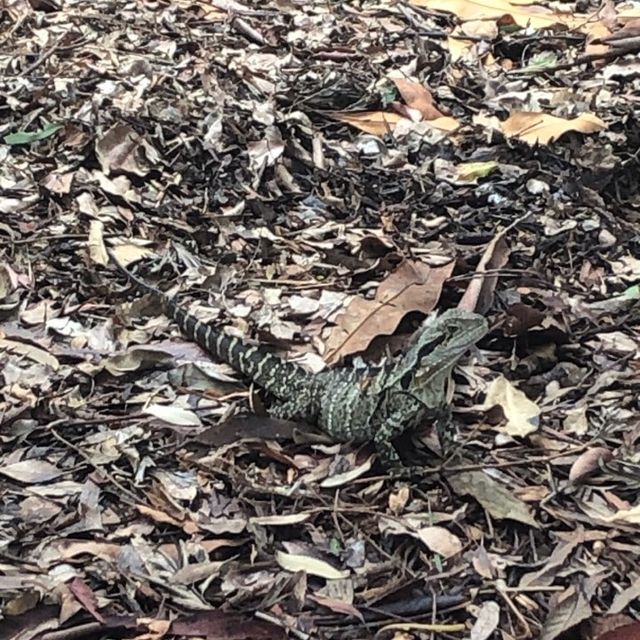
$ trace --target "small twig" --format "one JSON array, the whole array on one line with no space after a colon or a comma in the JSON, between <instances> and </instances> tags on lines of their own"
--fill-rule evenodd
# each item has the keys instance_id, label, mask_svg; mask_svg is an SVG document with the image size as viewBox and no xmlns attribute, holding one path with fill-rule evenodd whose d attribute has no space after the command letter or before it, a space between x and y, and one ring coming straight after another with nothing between
<instances>
[{"instance_id":1,"label":"small twig","mask_svg":"<svg viewBox=\"0 0 640 640\"><path fill-rule=\"evenodd\" d=\"M599 60L612 60L633 53L638 53L639 49L638 45L635 44L632 46L617 48L607 52L596 54L589 54L578 57L574 61L560 64L544 68L520 69L508 72L507 75L513 76L516 75L534 75L569 69L579 65L588 63Z\"/></svg>"},{"instance_id":2,"label":"small twig","mask_svg":"<svg viewBox=\"0 0 640 640\"><path fill-rule=\"evenodd\" d=\"M48 59L58 48L66 34L63 34L47 49L43 52L37 60L24 70L20 71L13 75L20 76L27 76L32 73L35 69Z\"/></svg>"},{"instance_id":3,"label":"small twig","mask_svg":"<svg viewBox=\"0 0 640 640\"><path fill-rule=\"evenodd\" d=\"M77 446L66 439L58 433L54 428L49 431L52 435L66 446L74 451L90 465L100 473L104 474L116 488L120 490L123 494L119 496L122 500L127 496L133 506L138 505L140 502L137 496L131 492L117 480L113 476L109 471L97 465L91 460L90 456Z\"/></svg>"},{"instance_id":4,"label":"small twig","mask_svg":"<svg viewBox=\"0 0 640 640\"><path fill-rule=\"evenodd\" d=\"M262 46L268 46L269 44L262 34L256 30L244 20L238 17L234 17L230 23L239 33L245 36L250 40Z\"/></svg>"}]
</instances>

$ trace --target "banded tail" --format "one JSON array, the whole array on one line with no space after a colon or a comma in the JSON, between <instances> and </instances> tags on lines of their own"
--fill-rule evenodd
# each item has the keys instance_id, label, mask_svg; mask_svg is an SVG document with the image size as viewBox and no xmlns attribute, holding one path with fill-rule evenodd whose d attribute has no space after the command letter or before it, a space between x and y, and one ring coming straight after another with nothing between
<instances>
[{"instance_id":1,"label":"banded tail","mask_svg":"<svg viewBox=\"0 0 640 640\"><path fill-rule=\"evenodd\" d=\"M121 272L138 288L160 299L165 315L175 322L184 335L214 357L228 364L236 371L241 373L280 399L290 399L292 394L301 389L301 383L310 376L308 372L298 365L288 362L273 354L263 347L252 345L239 338L230 335L199 320L166 294L135 275L122 265L112 251L108 250L110 258Z\"/></svg>"}]
</instances>

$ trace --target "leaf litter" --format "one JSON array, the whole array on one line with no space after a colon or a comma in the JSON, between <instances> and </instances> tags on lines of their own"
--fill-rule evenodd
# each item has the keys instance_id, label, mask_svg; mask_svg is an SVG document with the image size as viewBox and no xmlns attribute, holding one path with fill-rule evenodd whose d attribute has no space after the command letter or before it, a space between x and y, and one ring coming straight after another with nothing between
<instances>
[{"instance_id":1,"label":"leaf litter","mask_svg":"<svg viewBox=\"0 0 640 640\"><path fill-rule=\"evenodd\" d=\"M412 0L408 3L100 2L10 2L3 12L0 220L0 602L2 637L119 637L296 638L434 637L504 638L625 637L637 629L638 440L639 336L637 93L638 9L631 3ZM455 450L442 459L430 424L403 439L401 451L420 457L429 471L422 477L400 482L379 474L369 444L357 448L311 437L304 425L266 418L262 395L185 340L149 301L135 300L108 265L107 249L153 282L176 293L192 312L317 370L336 361L373 360L402 349L428 313L456 305L488 314L492 329L456 370L453 419Z\"/></svg>"}]
</instances>

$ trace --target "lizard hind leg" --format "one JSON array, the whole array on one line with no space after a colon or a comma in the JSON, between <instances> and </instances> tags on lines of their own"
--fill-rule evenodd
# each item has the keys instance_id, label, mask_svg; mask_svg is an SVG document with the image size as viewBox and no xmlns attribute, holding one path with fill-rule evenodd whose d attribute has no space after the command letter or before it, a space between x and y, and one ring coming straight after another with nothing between
<instances>
[{"instance_id":1,"label":"lizard hind leg","mask_svg":"<svg viewBox=\"0 0 640 640\"><path fill-rule=\"evenodd\" d=\"M455 432L455 428L452 421L452 415L450 407L445 407L437 411L434 416L434 424L436 432L440 445L442 458L446 458L454 452L456 445Z\"/></svg>"},{"instance_id":2,"label":"lizard hind leg","mask_svg":"<svg viewBox=\"0 0 640 640\"><path fill-rule=\"evenodd\" d=\"M296 420L312 423L315 421L316 415L312 406L308 403L301 401L300 395L295 398L285 401L275 401L269 409L269 414L274 418L293 421Z\"/></svg>"},{"instance_id":3,"label":"lizard hind leg","mask_svg":"<svg viewBox=\"0 0 640 640\"><path fill-rule=\"evenodd\" d=\"M374 437L374 442L380 463L387 469L398 469L404 466L396 450L391 441L391 439L395 434L393 429L384 429L386 422L377 431Z\"/></svg>"}]
</instances>

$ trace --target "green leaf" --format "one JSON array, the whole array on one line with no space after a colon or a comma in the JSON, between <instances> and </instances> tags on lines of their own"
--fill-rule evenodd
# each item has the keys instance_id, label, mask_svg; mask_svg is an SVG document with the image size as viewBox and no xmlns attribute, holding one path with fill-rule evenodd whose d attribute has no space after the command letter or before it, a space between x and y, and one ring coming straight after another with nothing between
<instances>
[{"instance_id":1,"label":"green leaf","mask_svg":"<svg viewBox=\"0 0 640 640\"><path fill-rule=\"evenodd\" d=\"M545 51L532 56L525 68L528 70L535 70L542 69L556 65L558 61L558 56L553 52L549 51Z\"/></svg>"},{"instance_id":2,"label":"green leaf","mask_svg":"<svg viewBox=\"0 0 640 640\"><path fill-rule=\"evenodd\" d=\"M48 138L62 128L62 125L53 123L48 123L38 130L29 132L27 131L22 131L15 133L6 135L3 139L6 144L13 145L28 144L32 142L42 140Z\"/></svg>"}]
</instances>

